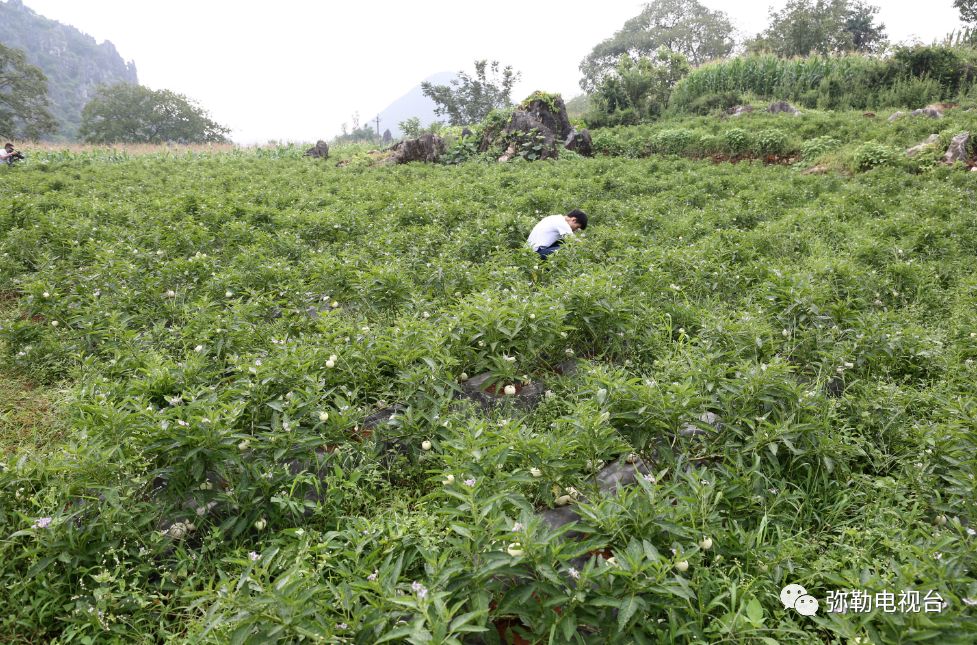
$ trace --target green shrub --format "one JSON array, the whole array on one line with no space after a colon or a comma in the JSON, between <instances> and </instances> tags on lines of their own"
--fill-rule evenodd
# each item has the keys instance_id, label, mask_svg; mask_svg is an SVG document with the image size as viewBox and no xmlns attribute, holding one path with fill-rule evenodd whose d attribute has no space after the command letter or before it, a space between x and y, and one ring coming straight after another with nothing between
<instances>
[{"instance_id":1,"label":"green shrub","mask_svg":"<svg viewBox=\"0 0 977 645\"><path fill-rule=\"evenodd\" d=\"M864 171L883 166L889 166L897 164L903 158L903 153L899 149L883 144L875 142L868 142L856 147L851 156L853 169L859 171Z\"/></svg>"},{"instance_id":2,"label":"green shrub","mask_svg":"<svg viewBox=\"0 0 977 645\"><path fill-rule=\"evenodd\" d=\"M767 129L759 132L754 139L754 149L755 153L762 156L769 155L782 155L790 151L787 135L780 130Z\"/></svg>"},{"instance_id":3,"label":"green shrub","mask_svg":"<svg viewBox=\"0 0 977 645\"><path fill-rule=\"evenodd\" d=\"M805 141L801 146L801 156L806 160L813 160L840 146L841 142L830 136L821 136Z\"/></svg>"},{"instance_id":4,"label":"green shrub","mask_svg":"<svg viewBox=\"0 0 977 645\"><path fill-rule=\"evenodd\" d=\"M753 146L752 138L749 132L741 128L733 128L726 131L723 136L727 152L731 154L745 154L750 151Z\"/></svg>"}]
</instances>

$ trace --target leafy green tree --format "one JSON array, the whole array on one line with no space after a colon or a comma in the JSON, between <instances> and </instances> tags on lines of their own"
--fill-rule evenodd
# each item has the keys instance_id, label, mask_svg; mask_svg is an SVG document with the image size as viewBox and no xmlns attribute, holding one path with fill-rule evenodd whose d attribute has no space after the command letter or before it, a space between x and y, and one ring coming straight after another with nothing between
<instances>
[{"instance_id":1,"label":"leafy green tree","mask_svg":"<svg viewBox=\"0 0 977 645\"><path fill-rule=\"evenodd\" d=\"M434 111L438 116L448 116L450 125L465 125L480 122L494 109L511 106L511 90L522 74L515 71L508 65L500 71L500 65L498 61L489 62L483 59L474 61L475 75L471 76L463 71L447 85L435 85L426 81L421 84L423 94L433 100L437 105Z\"/></svg>"},{"instance_id":2,"label":"leafy green tree","mask_svg":"<svg viewBox=\"0 0 977 645\"><path fill-rule=\"evenodd\" d=\"M732 52L734 44L732 25L726 12L710 10L696 0L658 0L647 4L639 14L625 23L622 29L596 46L580 65L583 76L579 86L590 94L601 84L602 78L616 69L621 55L625 54L636 60L643 56L652 56L662 47L681 54L693 65L697 66L709 60L728 56Z\"/></svg>"},{"instance_id":3,"label":"leafy green tree","mask_svg":"<svg viewBox=\"0 0 977 645\"><path fill-rule=\"evenodd\" d=\"M953 6L958 9L962 21L968 23L977 23L977 0L954 0Z\"/></svg>"},{"instance_id":4,"label":"leafy green tree","mask_svg":"<svg viewBox=\"0 0 977 645\"><path fill-rule=\"evenodd\" d=\"M662 47L650 57L641 57L636 61L626 54L622 54L613 73L607 74L592 96L595 110L611 118L608 123L625 123L657 118L664 111L673 87L692 70L686 56Z\"/></svg>"},{"instance_id":5,"label":"leafy green tree","mask_svg":"<svg viewBox=\"0 0 977 645\"><path fill-rule=\"evenodd\" d=\"M784 57L801 56L847 52L875 52L884 47L886 42L885 25L874 21L879 8L859 0L790 0L780 12L770 11L771 22L767 29L747 46L754 51L769 51Z\"/></svg>"},{"instance_id":6,"label":"leafy green tree","mask_svg":"<svg viewBox=\"0 0 977 645\"><path fill-rule=\"evenodd\" d=\"M225 142L229 129L211 120L207 112L185 96L168 90L152 90L143 86L121 83L113 85L100 87L94 96L83 109L79 133L83 140L93 143L148 143L177 142L194 143Z\"/></svg>"},{"instance_id":7,"label":"leafy green tree","mask_svg":"<svg viewBox=\"0 0 977 645\"><path fill-rule=\"evenodd\" d=\"M404 136L410 138L416 138L421 134L422 128L420 120L418 117L414 116L407 119L399 123L398 126Z\"/></svg>"},{"instance_id":8,"label":"leafy green tree","mask_svg":"<svg viewBox=\"0 0 977 645\"><path fill-rule=\"evenodd\" d=\"M0 135L4 138L21 138L34 139L55 131L58 125L48 110L47 79L40 69L28 63L23 51L0 45Z\"/></svg>"}]
</instances>

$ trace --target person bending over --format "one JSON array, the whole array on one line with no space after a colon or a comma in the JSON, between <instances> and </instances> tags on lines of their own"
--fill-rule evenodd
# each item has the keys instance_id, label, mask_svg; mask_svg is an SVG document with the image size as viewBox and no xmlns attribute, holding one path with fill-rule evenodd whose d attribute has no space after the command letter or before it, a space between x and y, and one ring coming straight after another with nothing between
<instances>
[{"instance_id":1,"label":"person bending over","mask_svg":"<svg viewBox=\"0 0 977 645\"><path fill-rule=\"evenodd\" d=\"M5 162L9 165L12 165L16 161L24 159L24 156L19 152L14 150L13 144L9 142L5 144L3 151L0 151L0 162Z\"/></svg>"},{"instance_id":2,"label":"person bending over","mask_svg":"<svg viewBox=\"0 0 977 645\"><path fill-rule=\"evenodd\" d=\"M553 215L543 218L532 230L527 240L528 245L544 259L558 249L566 235L573 235L575 231L587 228L588 216L582 211L577 208L564 215Z\"/></svg>"}]
</instances>

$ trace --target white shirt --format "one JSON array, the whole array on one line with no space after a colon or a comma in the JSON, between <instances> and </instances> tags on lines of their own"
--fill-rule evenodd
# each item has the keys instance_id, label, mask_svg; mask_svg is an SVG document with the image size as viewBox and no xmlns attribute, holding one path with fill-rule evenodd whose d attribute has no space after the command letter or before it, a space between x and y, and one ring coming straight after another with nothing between
<instances>
[{"instance_id":1,"label":"white shirt","mask_svg":"<svg viewBox=\"0 0 977 645\"><path fill-rule=\"evenodd\" d=\"M5 148L0 148L0 161L5 161L9 157L16 153L14 152L16 151L7 152Z\"/></svg>"},{"instance_id":2,"label":"white shirt","mask_svg":"<svg viewBox=\"0 0 977 645\"><path fill-rule=\"evenodd\" d=\"M544 218L535 226L528 237L527 242L534 251L542 247L549 246L566 235L573 235L573 231L567 223L564 215L552 215Z\"/></svg>"}]
</instances>

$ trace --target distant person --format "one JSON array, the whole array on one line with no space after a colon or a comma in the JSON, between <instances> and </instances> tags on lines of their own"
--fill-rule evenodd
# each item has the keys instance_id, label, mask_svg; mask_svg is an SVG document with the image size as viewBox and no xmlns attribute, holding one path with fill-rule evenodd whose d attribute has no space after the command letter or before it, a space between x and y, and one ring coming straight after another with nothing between
<instances>
[{"instance_id":1,"label":"distant person","mask_svg":"<svg viewBox=\"0 0 977 645\"><path fill-rule=\"evenodd\" d=\"M558 249L567 235L573 235L575 231L587 228L588 216L582 211L577 208L564 215L553 215L543 218L532 230L527 241L528 245L544 259Z\"/></svg>"},{"instance_id":2,"label":"distant person","mask_svg":"<svg viewBox=\"0 0 977 645\"><path fill-rule=\"evenodd\" d=\"M13 144L9 142L5 144L3 151L0 151L0 162L5 162L9 165L13 165L14 162L24 159L24 157L19 151L15 151Z\"/></svg>"}]
</instances>

